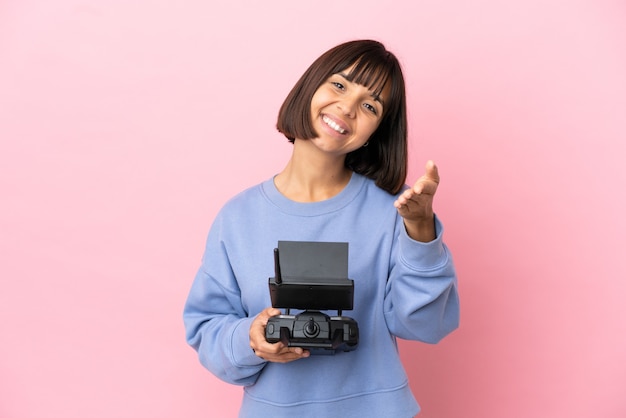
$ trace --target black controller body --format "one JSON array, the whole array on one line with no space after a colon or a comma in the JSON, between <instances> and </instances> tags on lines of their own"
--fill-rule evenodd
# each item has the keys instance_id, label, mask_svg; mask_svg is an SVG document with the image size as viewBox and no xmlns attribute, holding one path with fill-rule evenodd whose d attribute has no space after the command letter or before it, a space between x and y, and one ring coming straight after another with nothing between
<instances>
[{"instance_id":1,"label":"black controller body","mask_svg":"<svg viewBox=\"0 0 626 418\"><path fill-rule=\"evenodd\" d=\"M330 316L318 311L308 310L295 315L278 315L269 318L265 331L266 341L273 343L280 341L284 344L291 347L299 347L319 353L326 351L330 354L341 351L353 351L358 345L359 332L357 323L354 319L343 316Z\"/></svg>"},{"instance_id":2,"label":"black controller body","mask_svg":"<svg viewBox=\"0 0 626 418\"><path fill-rule=\"evenodd\" d=\"M312 354L333 354L337 352L355 350L358 344L359 334L357 322L353 319L342 315L342 310L352 310L354 299L354 281L348 278L348 243L305 242L295 241L280 241L274 251L275 277L267 279L271 301L273 308L286 309L286 313L270 317L266 326L265 333L266 340L271 343L282 342L289 347L299 347L310 350ZM329 316L321 311L337 311L337 316ZM300 310L299 314L291 315L291 309Z\"/></svg>"}]
</instances>

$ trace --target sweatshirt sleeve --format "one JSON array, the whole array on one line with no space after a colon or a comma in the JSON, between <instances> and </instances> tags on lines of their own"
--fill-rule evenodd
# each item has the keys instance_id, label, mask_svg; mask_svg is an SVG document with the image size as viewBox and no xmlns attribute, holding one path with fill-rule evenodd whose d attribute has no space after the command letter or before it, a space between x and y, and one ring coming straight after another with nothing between
<instances>
[{"instance_id":1,"label":"sweatshirt sleeve","mask_svg":"<svg viewBox=\"0 0 626 418\"><path fill-rule=\"evenodd\" d=\"M201 265L194 280L185 305L183 314L187 343L197 351L201 364L219 378L229 383L244 386L253 384L257 379L266 362L254 354L250 347L249 334L250 325L254 318L249 316L242 305L239 287L230 264L228 254L220 238L219 228L214 224L207 240L207 244Z\"/></svg>"},{"instance_id":2,"label":"sweatshirt sleeve","mask_svg":"<svg viewBox=\"0 0 626 418\"><path fill-rule=\"evenodd\" d=\"M437 216L435 219L437 236L435 240L425 243L412 240L408 235L402 224L392 252L392 263L385 296L385 316L390 332L400 338L431 343L436 343L459 326L460 313L456 274L451 254L442 239L443 227Z\"/></svg>"}]
</instances>

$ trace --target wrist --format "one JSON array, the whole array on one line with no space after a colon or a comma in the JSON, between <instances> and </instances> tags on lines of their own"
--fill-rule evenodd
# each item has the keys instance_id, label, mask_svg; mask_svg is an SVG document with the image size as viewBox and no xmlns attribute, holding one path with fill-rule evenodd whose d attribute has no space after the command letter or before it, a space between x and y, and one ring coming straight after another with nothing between
<instances>
[{"instance_id":1,"label":"wrist","mask_svg":"<svg viewBox=\"0 0 626 418\"><path fill-rule=\"evenodd\" d=\"M404 225L408 236L412 239L416 241L423 242L428 242L433 241L436 237L436 231L435 224L434 215L426 218L422 218L415 220L408 220L404 219Z\"/></svg>"}]
</instances>

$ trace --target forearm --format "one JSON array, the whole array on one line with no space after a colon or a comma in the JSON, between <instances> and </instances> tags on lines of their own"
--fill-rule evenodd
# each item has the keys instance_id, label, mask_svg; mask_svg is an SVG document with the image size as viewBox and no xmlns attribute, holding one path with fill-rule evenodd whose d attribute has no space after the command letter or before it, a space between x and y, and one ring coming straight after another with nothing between
<instances>
[{"instance_id":1,"label":"forearm","mask_svg":"<svg viewBox=\"0 0 626 418\"><path fill-rule=\"evenodd\" d=\"M202 365L220 379L232 384L247 386L254 383L266 362L256 356L250 348L248 333L252 318L239 319L229 315L212 316L202 319L202 315L186 306L184 317L187 330L187 343L197 351L199 359Z\"/></svg>"},{"instance_id":2,"label":"forearm","mask_svg":"<svg viewBox=\"0 0 626 418\"><path fill-rule=\"evenodd\" d=\"M195 277L184 308L183 316L188 344L198 352L198 356L202 365L221 379L233 384L246 385L254 383L265 362L255 356L250 347L249 331L253 318L249 317L240 302L241 297L236 287L227 280L218 281L214 279L215 275L207 272L204 263ZM223 277L227 277L226 268L218 274ZM206 263L215 269L218 263Z\"/></svg>"},{"instance_id":3,"label":"forearm","mask_svg":"<svg viewBox=\"0 0 626 418\"><path fill-rule=\"evenodd\" d=\"M434 343L438 341L457 327L459 320L459 305L456 274L451 255L442 240L442 225L436 220L434 221L436 237L428 243L418 242L402 232L398 238L394 265L388 281L385 303L385 313L390 331L395 335L401 338Z\"/></svg>"}]
</instances>

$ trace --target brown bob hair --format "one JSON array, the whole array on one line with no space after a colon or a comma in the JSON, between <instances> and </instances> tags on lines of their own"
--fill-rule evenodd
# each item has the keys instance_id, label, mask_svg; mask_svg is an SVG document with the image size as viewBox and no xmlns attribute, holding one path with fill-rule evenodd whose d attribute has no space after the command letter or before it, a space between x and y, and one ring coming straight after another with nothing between
<instances>
[{"instance_id":1,"label":"brown bob hair","mask_svg":"<svg viewBox=\"0 0 626 418\"><path fill-rule=\"evenodd\" d=\"M312 126L310 105L314 92L332 75L341 72L354 64L354 68L348 76L349 81L363 85L378 95L389 82L390 88L390 97L386 97L383 117L377 129L368 140L368 145L346 155L345 165L355 172L373 179L378 186L392 194L398 193L404 187L407 171L407 125L405 84L400 64L396 57L384 47L382 43L372 40L356 40L341 44L329 50L319 57L304 73L288 95L281 107L278 115L277 128L292 144L296 138L306 140L318 136Z\"/></svg>"}]
</instances>

